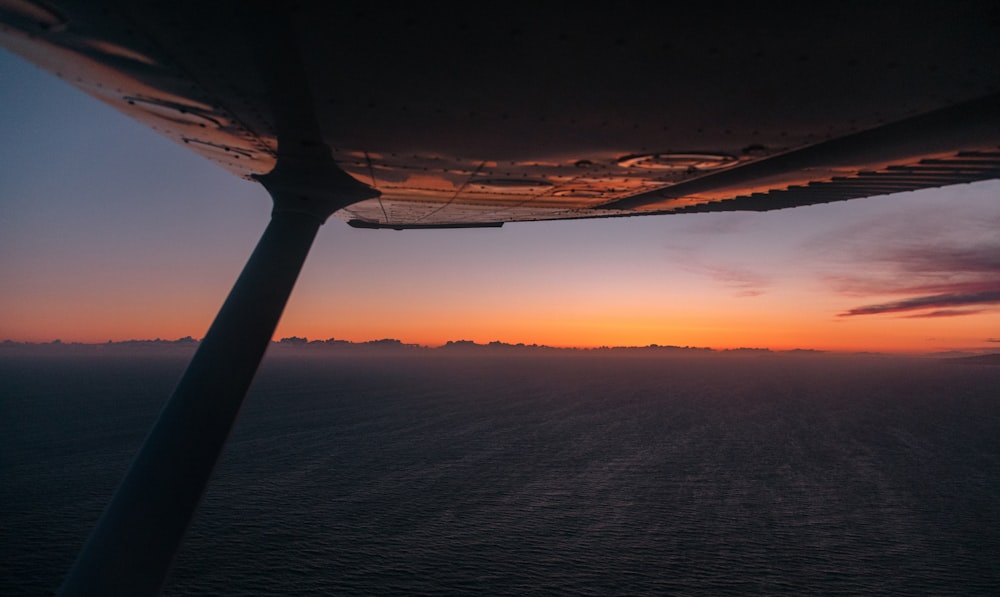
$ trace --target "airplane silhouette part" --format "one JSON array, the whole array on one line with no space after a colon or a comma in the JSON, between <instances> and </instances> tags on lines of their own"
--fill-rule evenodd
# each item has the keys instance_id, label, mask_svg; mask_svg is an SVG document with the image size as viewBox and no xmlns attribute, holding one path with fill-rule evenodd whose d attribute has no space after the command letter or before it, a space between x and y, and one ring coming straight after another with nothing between
<instances>
[{"instance_id":1,"label":"airplane silhouette part","mask_svg":"<svg viewBox=\"0 0 1000 597\"><path fill-rule=\"evenodd\" d=\"M236 174L262 183L275 200L271 223L60 590L62 595L151 595L159 592L318 229L331 214L360 228L497 227L505 222L744 210L765 211L996 178L1000 173L1000 9L996 2L913 3L822 3L800 8L781 4L716 3L671 7L666 22L643 4L515 3L477 6L449 2L409 5L350 2L282 4L265 2L135 2L0 0L0 44Z\"/></svg>"}]
</instances>

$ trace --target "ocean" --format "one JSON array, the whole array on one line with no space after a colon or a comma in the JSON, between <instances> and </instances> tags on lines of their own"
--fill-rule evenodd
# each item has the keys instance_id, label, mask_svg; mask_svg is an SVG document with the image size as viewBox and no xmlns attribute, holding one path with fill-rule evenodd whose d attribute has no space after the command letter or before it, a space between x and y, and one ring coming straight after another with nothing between
<instances>
[{"instance_id":1,"label":"ocean","mask_svg":"<svg viewBox=\"0 0 1000 597\"><path fill-rule=\"evenodd\" d=\"M957 365L929 358L757 354L659 355L447 355L432 351L408 355L270 355L266 358L165 589L165 595L731 595L753 594L904 595L1000 595L1000 367ZM0 356L0 595L48 595L57 587L186 363L187 355L58 355Z\"/></svg>"}]
</instances>

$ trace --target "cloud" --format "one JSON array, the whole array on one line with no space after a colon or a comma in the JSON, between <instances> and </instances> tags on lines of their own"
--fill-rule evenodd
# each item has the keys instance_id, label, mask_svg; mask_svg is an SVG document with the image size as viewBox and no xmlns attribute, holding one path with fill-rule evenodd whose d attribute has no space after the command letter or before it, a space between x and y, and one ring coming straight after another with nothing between
<instances>
[{"instance_id":1,"label":"cloud","mask_svg":"<svg viewBox=\"0 0 1000 597\"><path fill-rule=\"evenodd\" d=\"M828 276L837 291L846 294L868 295L872 294L980 292L1000 287L1000 244L982 244L977 246L956 247L940 246L928 246L881 249L876 248L866 256L857 258L864 270Z\"/></svg>"},{"instance_id":2,"label":"cloud","mask_svg":"<svg viewBox=\"0 0 1000 597\"><path fill-rule=\"evenodd\" d=\"M853 297L855 304L846 306L840 317L888 314L913 318L954 317L996 309L1000 287L1000 239L996 232L1000 225L1000 205L994 200L1000 181L903 194L872 203L872 209L855 210L835 227L820 229L800 247L800 255L813 260L824 284L842 297Z\"/></svg>"},{"instance_id":3,"label":"cloud","mask_svg":"<svg viewBox=\"0 0 1000 597\"><path fill-rule=\"evenodd\" d=\"M740 258L735 258L729 247L744 237L747 230L753 230L755 213L735 213L723 218L694 218L673 232L670 240L665 242L663 247L673 264L689 272L706 277L729 289L735 297L754 297L762 295L772 283L772 277L742 263Z\"/></svg>"},{"instance_id":4,"label":"cloud","mask_svg":"<svg viewBox=\"0 0 1000 597\"><path fill-rule=\"evenodd\" d=\"M906 298L854 307L838 315L842 317L930 310L912 317L945 317L975 314L982 310L955 310L954 307L963 307L1000 304L1000 243L993 242L967 246L916 246L898 247L873 254L868 260L860 262L866 266L865 273L852 272L827 278L838 292L847 296L900 295Z\"/></svg>"},{"instance_id":5,"label":"cloud","mask_svg":"<svg viewBox=\"0 0 1000 597\"><path fill-rule=\"evenodd\" d=\"M1000 304L1000 287L996 290L969 294L957 293L915 297L894 302L857 307L840 314L841 317L849 316L904 312L917 310L978 305ZM953 314L972 314L972 312L961 312ZM934 316L927 313L928 317Z\"/></svg>"},{"instance_id":6,"label":"cloud","mask_svg":"<svg viewBox=\"0 0 1000 597\"><path fill-rule=\"evenodd\" d=\"M979 314L985 311L980 309L972 310L944 309L925 313L921 313L904 316L904 318L931 318L954 317Z\"/></svg>"},{"instance_id":7,"label":"cloud","mask_svg":"<svg viewBox=\"0 0 1000 597\"><path fill-rule=\"evenodd\" d=\"M751 297L758 296L764 293L766 288L770 283L770 278L746 268L730 266L700 264L688 269L701 272L734 291L736 297Z\"/></svg>"},{"instance_id":8,"label":"cloud","mask_svg":"<svg viewBox=\"0 0 1000 597\"><path fill-rule=\"evenodd\" d=\"M685 270L700 275L705 276L719 283L733 291L735 297L754 297L763 294L771 282L771 278L745 266L710 262L704 258L698 256L689 248L668 247L668 251L674 255L673 261Z\"/></svg>"}]
</instances>

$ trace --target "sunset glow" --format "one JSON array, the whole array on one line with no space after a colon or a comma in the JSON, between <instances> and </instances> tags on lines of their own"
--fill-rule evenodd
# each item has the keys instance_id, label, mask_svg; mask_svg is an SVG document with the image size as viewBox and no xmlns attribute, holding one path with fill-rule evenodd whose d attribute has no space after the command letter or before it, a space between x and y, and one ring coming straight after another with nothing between
<instances>
[{"instance_id":1,"label":"sunset glow","mask_svg":"<svg viewBox=\"0 0 1000 597\"><path fill-rule=\"evenodd\" d=\"M989 182L768 213L699 214L552 223L509 224L499 230L389 231L355 230L333 217L321 231L275 335L358 341L386 338L432 346L459 339L562 346L663 345L910 352L1000 349L1000 202L1000 182ZM0 272L2 276L0 340L103 342L114 340L202 336L266 224L271 203L262 187L236 178L6 53L0 56L0 75L19 84L0 88L2 147L0 151Z\"/></svg>"}]
</instances>

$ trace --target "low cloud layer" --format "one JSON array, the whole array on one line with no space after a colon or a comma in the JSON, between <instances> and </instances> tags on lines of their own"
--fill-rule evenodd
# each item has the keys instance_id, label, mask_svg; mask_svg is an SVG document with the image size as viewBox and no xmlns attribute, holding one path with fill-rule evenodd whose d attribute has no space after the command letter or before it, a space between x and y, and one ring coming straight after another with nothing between
<instances>
[{"instance_id":1,"label":"low cloud layer","mask_svg":"<svg viewBox=\"0 0 1000 597\"><path fill-rule=\"evenodd\" d=\"M871 257L860 261L866 269L827 278L838 292L846 296L861 297L880 295L898 296L898 299L857 306L840 313L840 317L887 314L904 314L908 317L932 318L937 317L952 317L979 314L1000 304L1000 243L988 242L959 246L960 240L937 245L894 247L887 248L870 245Z\"/></svg>"},{"instance_id":2,"label":"low cloud layer","mask_svg":"<svg viewBox=\"0 0 1000 597\"><path fill-rule=\"evenodd\" d=\"M906 318L911 318L915 319L920 318L935 318L954 317L979 314L985 311L979 309L971 310L943 309L924 313L920 313L906 316Z\"/></svg>"},{"instance_id":3,"label":"low cloud layer","mask_svg":"<svg viewBox=\"0 0 1000 597\"><path fill-rule=\"evenodd\" d=\"M976 246L958 247L911 247L888 252L873 259L877 274L870 277L850 276L841 278L836 285L842 293L857 296L878 294L905 295L901 299L855 307L841 313L841 317L890 313L906 313L922 317L953 317L981 313L983 309L960 309L964 307L978 307L1000 305L1000 244L981 244Z\"/></svg>"},{"instance_id":4,"label":"low cloud layer","mask_svg":"<svg viewBox=\"0 0 1000 597\"><path fill-rule=\"evenodd\" d=\"M989 312L1000 309L1000 207L993 198L1000 187L1000 182L993 182L899 195L885 200L870 210L857 210L857 219L818 233L802 248L802 254L816 261L827 287L854 303L840 313L839 317L875 316L879 315L912 318L961 317Z\"/></svg>"},{"instance_id":5,"label":"low cloud layer","mask_svg":"<svg viewBox=\"0 0 1000 597\"><path fill-rule=\"evenodd\" d=\"M1000 286L997 290L975 293L953 293L914 297L893 302L857 307L840 314L840 317L889 313L908 312L920 310L1000 304ZM936 317L978 314L981 310L952 310L934 311L920 315L922 317Z\"/></svg>"}]
</instances>

